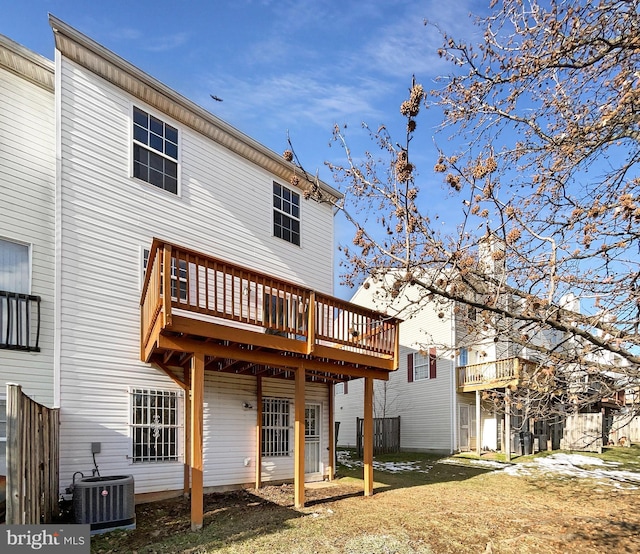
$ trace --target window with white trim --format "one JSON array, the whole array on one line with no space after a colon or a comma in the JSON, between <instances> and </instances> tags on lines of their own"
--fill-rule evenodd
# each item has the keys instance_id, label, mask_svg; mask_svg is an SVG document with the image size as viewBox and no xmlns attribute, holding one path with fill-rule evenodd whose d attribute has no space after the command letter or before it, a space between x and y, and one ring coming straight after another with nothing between
<instances>
[{"instance_id":1,"label":"window with white trim","mask_svg":"<svg viewBox=\"0 0 640 554\"><path fill-rule=\"evenodd\" d=\"M461 347L459 350L459 366L467 366L468 364L468 349L465 347Z\"/></svg>"},{"instance_id":2,"label":"window with white trim","mask_svg":"<svg viewBox=\"0 0 640 554\"><path fill-rule=\"evenodd\" d=\"M133 107L133 173L135 177L174 194L178 193L178 130L160 119L139 108Z\"/></svg>"},{"instance_id":3,"label":"window with white trim","mask_svg":"<svg viewBox=\"0 0 640 554\"><path fill-rule=\"evenodd\" d=\"M264 398L263 401L261 446L263 457L290 456L290 401L287 399L275 398Z\"/></svg>"},{"instance_id":4,"label":"window with white trim","mask_svg":"<svg viewBox=\"0 0 640 554\"><path fill-rule=\"evenodd\" d=\"M425 353L419 352L414 353L414 380L429 379L429 367L430 369L429 360L429 355Z\"/></svg>"},{"instance_id":5,"label":"window with white trim","mask_svg":"<svg viewBox=\"0 0 640 554\"><path fill-rule=\"evenodd\" d=\"M134 388L130 391L131 399L130 423L132 440L132 459L134 463L178 461L181 457L182 401L182 392L176 391Z\"/></svg>"},{"instance_id":6,"label":"window with white trim","mask_svg":"<svg viewBox=\"0 0 640 554\"><path fill-rule=\"evenodd\" d=\"M273 235L296 245L300 246L300 195L297 193L273 181Z\"/></svg>"},{"instance_id":7,"label":"window with white trim","mask_svg":"<svg viewBox=\"0 0 640 554\"><path fill-rule=\"evenodd\" d=\"M26 244L0 239L0 348L31 351L40 351L38 346L40 317L40 297L30 295L31 277L30 246Z\"/></svg>"},{"instance_id":8,"label":"window with white trim","mask_svg":"<svg viewBox=\"0 0 640 554\"><path fill-rule=\"evenodd\" d=\"M408 380L410 382L429 379L435 379L437 370L437 353L436 348L432 347L427 350L421 350L408 353L407 358Z\"/></svg>"}]
</instances>

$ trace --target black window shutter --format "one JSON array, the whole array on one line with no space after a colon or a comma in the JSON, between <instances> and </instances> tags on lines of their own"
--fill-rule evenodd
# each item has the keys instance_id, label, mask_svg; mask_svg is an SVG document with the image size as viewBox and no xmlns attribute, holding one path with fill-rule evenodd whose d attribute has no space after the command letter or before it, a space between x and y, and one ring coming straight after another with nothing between
<instances>
[{"instance_id":1,"label":"black window shutter","mask_svg":"<svg viewBox=\"0 0 640 554\"><path fill-rule=\"evenodd\" d=\"M414 380L414 367L413 369L414 354L412 353L408 353L407 356L407 378L408 382L413 382Z\"/></svg>"}]
</instances>

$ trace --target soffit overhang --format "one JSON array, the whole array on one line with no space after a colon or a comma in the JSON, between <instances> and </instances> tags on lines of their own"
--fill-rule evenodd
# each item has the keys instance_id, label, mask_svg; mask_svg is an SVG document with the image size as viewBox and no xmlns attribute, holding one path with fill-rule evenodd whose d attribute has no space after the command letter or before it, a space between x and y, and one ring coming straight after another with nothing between
<instances>
[{"instance_id":1,"label":"soffit overhang","mask_svg":"<svg viewBox=\"0 0 640 554\"><path fill-rule=\"evenodd\" d=\"M301 173L295 166L276 153L272 151L138 68L68 25L54 16L49 15L49 22L53 30L56 48L62 55L175 120L187 126L262 168L288 183L292 175ZM327 197L334 202L342 197L342 193L320 180L318 184ZM304 190L312 186L301 177L298 188Z\"/></svg>"},{"instance_id":2,"label":"soffit overhang","mask_svg":"<svg viewBox=\"0 0 640 554\"><path fill-rule=\"evenodd\" d=\"M21 77L50 92L54 92L55 81L54 74L54 63L50 60L28 49L16 42L3 35L0 35L0 67L1 67Z\"/></svg>"}]
</instances>

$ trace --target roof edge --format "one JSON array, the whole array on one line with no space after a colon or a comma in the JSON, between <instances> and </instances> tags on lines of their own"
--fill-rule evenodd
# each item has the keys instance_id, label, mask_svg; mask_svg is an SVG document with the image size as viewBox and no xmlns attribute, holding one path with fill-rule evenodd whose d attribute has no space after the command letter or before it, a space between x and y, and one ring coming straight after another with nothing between
<instances>
[{"instance_id":1,"label":"roof edge","mask_svg":"<svg viewBox=\"0 0 640 554\"><path fill-rule=\"evenodd\" d=\"M116 54L75 29L50 13L49 22L54 34L56 48L65 56L132 95L193 129L284 180L289 182L292 176L301 174L301 170L281 156L198 105ZM342 193L320 180L317 185L334 201L343 197ZM310 188L311 184L300 178L299 188L305 189Z\"/></svg>"},{"instance_id":2,"label":"roof edge","mask_svg":"<svg viewBox=\"0 0 640 554\"><path fill-rule=\"evenodd\" d=\"M32 51L9 38L0 34L0 66L17 75L53 93L55 88L54 67L54 62L43 56Z\"/></svg>"}]
</instances>

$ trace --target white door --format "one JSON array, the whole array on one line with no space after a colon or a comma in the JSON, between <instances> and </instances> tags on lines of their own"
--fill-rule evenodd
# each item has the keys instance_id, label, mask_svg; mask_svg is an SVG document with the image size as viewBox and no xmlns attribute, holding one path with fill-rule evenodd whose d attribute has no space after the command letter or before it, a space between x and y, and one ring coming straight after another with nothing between
<instances>
[{"instance_id":1,"label":"white door","mask_svg":"<svg viewBox=\"0 0 640 554\"><path fill-rule=\"evenodd\" d=\"M321 435L320 431L321 427L320 405L316 404L307 404L305 407L305 474L313 474L320 473L320 469Z\"/></svg>"}]
</instances>

